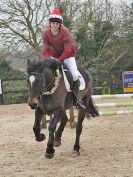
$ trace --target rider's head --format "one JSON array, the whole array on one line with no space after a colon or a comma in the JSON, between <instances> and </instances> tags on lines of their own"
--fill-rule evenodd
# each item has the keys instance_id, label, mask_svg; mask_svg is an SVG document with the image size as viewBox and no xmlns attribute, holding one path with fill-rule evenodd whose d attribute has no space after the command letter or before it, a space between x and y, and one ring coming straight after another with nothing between
<instances>
[{"instance_id":1,"label":"rider's head","mask_svg":"<svg viewBox=\"0 0 133 177\"><path fill-rule=\"evenodd\" d=\"M59 9L54 9L54 11L52 13L49 18L49 22L57 22L61 24L63 22L63 18L61 13Z\"/></svg>"}]
</instances>

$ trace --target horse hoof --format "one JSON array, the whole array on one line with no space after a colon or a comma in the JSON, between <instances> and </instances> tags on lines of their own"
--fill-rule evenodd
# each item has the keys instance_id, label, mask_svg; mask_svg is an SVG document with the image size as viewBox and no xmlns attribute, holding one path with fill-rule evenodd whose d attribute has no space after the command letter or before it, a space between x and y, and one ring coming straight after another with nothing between
<instances>
[{"instance_id":1,"label":"horse hoof","mask_svg":"<svg viewBox=\"0 0 133 177\"><path fill-rule=\"evenodd\" d=\"M44 134L40 134L39 137L36 138L36 141L40 142L46 139L46 136Z\"/></svg>"},{"instance_id":2,"label":"horse hoof","mask_svg":"<svg viewBox=\"0 0 133 177\"><path fill-rule=\"evenodd\" d=\"M58 147L61 146L61 140L55 140L54 143L54 147Z\"/></svg>"},{"instance_id":3,"label":"horse hoof","mask_svg":"<svg viewBox=\"0 0 133 177\"><path fill-rule=\"evenodd\" d=\"M54 157L54 153L50 153L49 155L49 153L45 153L45 158L50 159L52 159Z\"/></svg>"},{"instance_id":4,"label":"horse hoof","mask_svg":"<svg viewBox=\"0 0 133 177\"><path fill-rule=\"evenodd\" d=\"M80 155L80 152L75 150L73 150L72 154L72 158L73 156L74 158Z\"/></svg>"},{"instance_id":5,"label":"horse hoof","mask_svg":"<svg viewBox=\"0 0 133 177\"><path fill-rule=\"evenodd\" d=\"M73 129L76 128L77 122L73 121L71 124L71 128Z\"/></svg>"}]
</instances>

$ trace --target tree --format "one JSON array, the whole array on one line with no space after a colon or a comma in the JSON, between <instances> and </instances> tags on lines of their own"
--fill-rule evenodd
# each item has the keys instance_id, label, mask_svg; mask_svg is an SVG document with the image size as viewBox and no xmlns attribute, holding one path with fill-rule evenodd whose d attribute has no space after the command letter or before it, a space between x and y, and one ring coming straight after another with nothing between
<instances>
[{"instance_id":1,"label":"tree","mask_svg":"<svg viewBox=\"0 0 133 177\"><path fill-rule=\"evenodd\" d=\"M0 31L1 47L5 49L3 50L7 52L12 52L16 50L17 49L24 50L22 49L27 49L27 47L34 50L37 55L41 55L42 53L42 35L43 27L48 24L48 17L51 13L53 9L59 7L61 10L63 14L64 18L64 22L65 24L70 30L73 29L72 25L74 17L78 10L79 4L80 3L76 0L72 1L72 0L67 1L53 0L31 0L33 1L27 0L20 0L22 1L14 0L5 0L7 1L2 0L1 3L0 11L1 15L0 20Z\"/></svg>"},{"instance_id":2,"label":"tree","mask_svg":"<svg viewBox=\"0 0 133 177\"><path fill-rule=\"evenodd\" d=\"M33 1L27 0L20 0L22 1L14 0L8 0L6 1L2 0L1 2L0 11L1 15L0 20L0 33L1 45L9 51L9 48L12 52L13 51L17 49L23 49L28 47L26 46L31 46L39 56L42 53L41 48L41 43L42 29L44 25L45 23L46 25L46 19L48 15L48 12L46 6L45 1L41 0L31 0Z\"/></svg>"}]
</instances>

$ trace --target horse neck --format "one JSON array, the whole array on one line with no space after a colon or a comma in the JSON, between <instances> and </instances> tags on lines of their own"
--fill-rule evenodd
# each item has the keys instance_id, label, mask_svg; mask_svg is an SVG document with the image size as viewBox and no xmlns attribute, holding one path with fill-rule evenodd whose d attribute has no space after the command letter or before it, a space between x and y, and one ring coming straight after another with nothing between
<instances>
[{"instance_id":1,"label":"horse neck","mask_svg":"<svg viewBox=\"0 0 133 177\"><path fill-rule=\"evenodd\" d=\"M44 76L46 81L46 85L50 85L48 84L52 81L54 81L54 73L51 69L47 68L46 67L43 71L43 76Z\"/></svg>"}]
</instances>

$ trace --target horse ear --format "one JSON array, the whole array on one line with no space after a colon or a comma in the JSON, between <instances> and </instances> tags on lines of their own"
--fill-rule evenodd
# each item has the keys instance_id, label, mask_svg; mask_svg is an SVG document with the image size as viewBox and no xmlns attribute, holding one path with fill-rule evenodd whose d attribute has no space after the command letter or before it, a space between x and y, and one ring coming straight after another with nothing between
<instances>
[{"instance_id":1,"label":"horse ear","mask_svg":"<svg viewBox=\"0 0 133 177\"><path fill-rule=\"evenodd\" d=\"M28 68L31 64L31 62L28 58L27 62L27 66Z\"/></svg>"}]
</instances>

